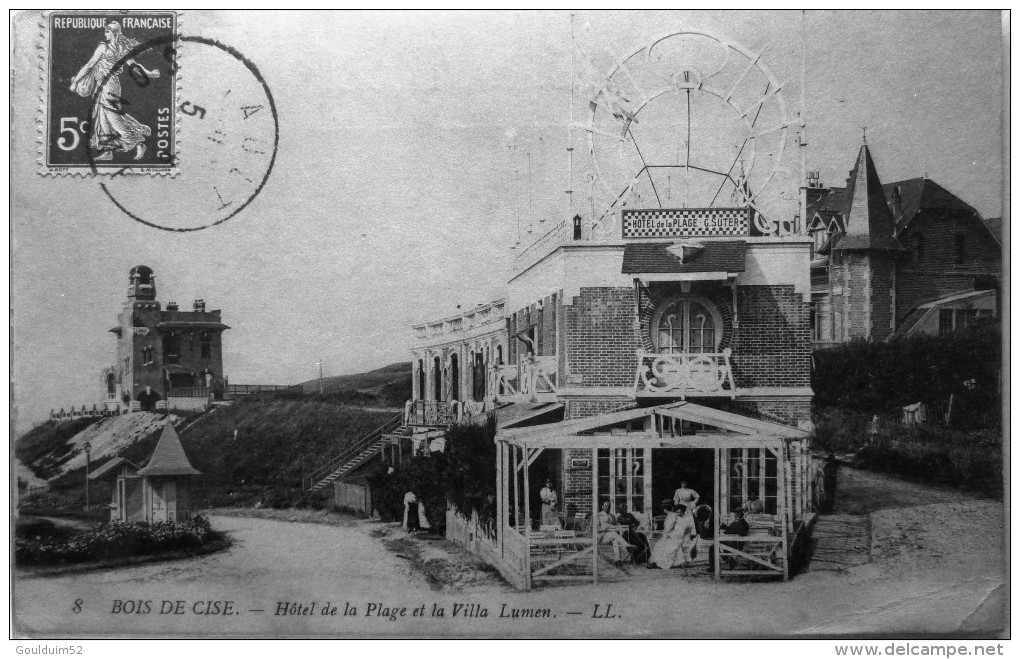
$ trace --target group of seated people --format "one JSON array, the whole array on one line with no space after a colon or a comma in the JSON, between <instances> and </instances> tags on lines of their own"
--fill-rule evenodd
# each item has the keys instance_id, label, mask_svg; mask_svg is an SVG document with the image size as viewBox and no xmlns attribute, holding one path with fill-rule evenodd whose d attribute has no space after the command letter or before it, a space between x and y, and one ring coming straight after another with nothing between
<instances>
[{"instance_id":1,"label":"group of seated people","mask_svg":"<svg viewBox=\"0 0 1020 659\"><path fill-rule=\"evenodd\" d=\"M596 515L597 528L601 544L609 544L612 548L614 559L618 564L626 562L623 558L629 551L629 562L644 564L650 569L665 569L692 565L697 554L697 543L699 538L714 539L713 511L708 505L698 505L700 496L683 481L672 499L665 499L661 502L664 518L661 537L652 548L646 533L638 530L643 522L631 511L625 510L616 518L611 514L609 501L603 501L601 511ZM764 509L758 498L754 498L734 513L734 520L728 524L720 524L720 532L729 535L746 536L751 532L743 512L760 512ZM709 571L714 571L714 544L709 547ZM725 543L739 550L742 543Z\"/></svg>"},{"instance_id":2,"label":"group of seated people","mask_svg":"<svg viewBox=\"0 0 1020 659\"><path fill-rule=\"evenodd\" d=\"M672 499L664 499L661 503L664 520L660 538L652 548L646 533L640 530L643 521L632 511L625 509L616 517L610 511L610 501L603 501L595 519L600 544L610 545L616 564L628 563L644 564L650 569L665 569L692 565L697 554L698 538L710 540L714 538L713 511L708 505L699 505L700 495L683 480ZM725 535L747 536L750 530L744 515L764 512L763 503L753 495L742 507L734 511L734 520L728 524L720 524L720 531ZM539 493L542 504L541 525L559 525L556 510L558 496L550 480ZM714 571L714 544L709 547L709 571ZM727 541L727 545L739 550L743 543Z\"/></svg>"}]
</instances>

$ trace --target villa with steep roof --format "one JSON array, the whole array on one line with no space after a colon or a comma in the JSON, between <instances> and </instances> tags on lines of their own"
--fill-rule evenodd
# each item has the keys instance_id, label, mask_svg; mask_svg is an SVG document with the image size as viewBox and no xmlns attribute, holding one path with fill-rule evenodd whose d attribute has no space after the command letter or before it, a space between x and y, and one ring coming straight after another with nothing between
<instances>
[{"instance_id":1,"label":"villa with steep roof","mask_svg":"<svg viewBox=\"0 0 1020 659\"><path fill-rule=\"evenodd\" d=\"M868 145L863 143L845 188L819 186L816 173L809 179L807 212L808 230L815 241L811 267L812 289L812 338L816 348L858 339L875 340L916 333L945 334L969 326L981 318L1001 317L1001 234L995 233L995 220L985 221L975 209L931 179L924 177L882 184Z\"/></svg>"}]
</instances>

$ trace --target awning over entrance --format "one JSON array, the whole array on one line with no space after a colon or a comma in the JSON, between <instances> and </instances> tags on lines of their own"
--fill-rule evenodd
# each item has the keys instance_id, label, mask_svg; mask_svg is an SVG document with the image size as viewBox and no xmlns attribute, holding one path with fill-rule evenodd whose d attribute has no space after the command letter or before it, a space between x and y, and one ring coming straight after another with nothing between
<instances>
[{"instance_id":1,"label":"awning over entrance","mask_svg":"<svg viewBox=\"0 0 1020 659\"><path fill-rule=\"evenodd\" d=\"M730 241L703 241L692 239L685 239L674 243L661 242L649 243L632 243L625 246L622 269L623 274L632 274L647 280L647 275L678 274L702 274L713 273L726 274L744 272L746 257L746 242L738 240Z\"/></svg>"}]
</instances>

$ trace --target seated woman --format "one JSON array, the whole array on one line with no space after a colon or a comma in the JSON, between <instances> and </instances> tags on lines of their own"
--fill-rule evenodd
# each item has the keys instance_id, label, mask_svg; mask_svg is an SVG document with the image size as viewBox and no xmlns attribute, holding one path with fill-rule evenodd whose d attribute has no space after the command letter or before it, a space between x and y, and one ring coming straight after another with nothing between
<instances>
[{"instance_id":1,"label":"seated woman","mask_svg":"<svg viewBox=\"0 0 1020 659\"><path fill-rule=\"evenodd\" d=\"M641 523L636 516L625 509L617 518L617 524L628 526L622 534L623 539L634 547L631 552L632 562L639 564L646 564L651 552L651 548L646 535L637 530Z\"/></svg>"},{"instance_id":2,"label":"seated woman","mask_svg":"<svg viewBox=\"0 0 1020 659\"><path fill-rule=\"evenodd\" d=\"M622 562L621 554L631 546L616 530L612 530L607 527L614 525L618 522L609 511L610 507L609 501L603 501L601 511L596 515L597 530L599 534L599 544L612 544L614 559L617 564Z\"/></svg>"},{"instance_id":3,"label":"seated woman","mask_svg":"<svg viewBox=\"0 0 1020 659\"><path fill-rule=\"evenodd\" d=\"M647 567L670 568L688 564L692 561L692 550L696 546L697 536L693 517L685 505L681 504L674 508L671 500L663 500L663 509L667 514L663 529L663 536L654 547Z\"/></svg>"}]
</instances>

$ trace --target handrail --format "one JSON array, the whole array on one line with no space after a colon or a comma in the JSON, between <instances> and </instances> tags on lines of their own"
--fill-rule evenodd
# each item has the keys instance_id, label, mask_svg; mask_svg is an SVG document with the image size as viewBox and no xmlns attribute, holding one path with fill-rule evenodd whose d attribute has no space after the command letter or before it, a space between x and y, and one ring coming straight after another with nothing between
<instances>
[{"instance_id":1,"label":"handrail","mask_svg":"<svg viewBox=\"0 0 1020 659\"><path fill-rule=\"evenodd\" d=\"M398 413L381 425L347 448L339 454L311 472L302 479L303 489L309 489L319 481L337 470L353 457L358 455L375 442L384 434L392 431L401 426L403 422L403 413Z\"/></svg>"}]
</instances>

